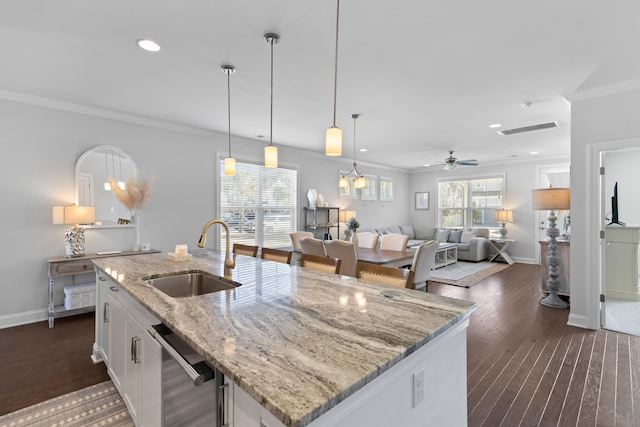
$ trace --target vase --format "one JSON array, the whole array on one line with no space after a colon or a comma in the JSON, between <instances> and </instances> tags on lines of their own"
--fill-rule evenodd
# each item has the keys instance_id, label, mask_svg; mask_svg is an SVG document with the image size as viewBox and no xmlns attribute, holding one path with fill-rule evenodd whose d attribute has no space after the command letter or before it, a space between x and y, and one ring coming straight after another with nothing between
<instances>
[{"instance_id":1,"label":"vase","mask_svg":"<svg viewBox=\"0 0 640 427\"><path fill-rule=\"evenodd\" d=\"M349 241L352 243L357 247L358 245L357 230L353 230L351 233L351 235Z\"/></svg>"},{"instance_id":2,"label":"vase","mask_svg":"<svg viewBox=\"0 0 640 427\"><path fill-rule=\"evenodd\" d=\"M133 226L134 224L135 236L135 240L133 246L133 250L136 251L140 250L140 236L139 229L140 215L138 210L134 210L132 211L131 212L131 219Z\"/></svg>"},{"instance_id":3,"label":"vase","mask_svg":"<svg viewBox=\"0 0 640 427\"><path fill-rule=\"evenodd\" d=\"M315 209L316 205L316 203L317 193L315 189L309 189L307 193L307 197L309 205L309 208L314 209Z\"/></svg>"}]
</instances>

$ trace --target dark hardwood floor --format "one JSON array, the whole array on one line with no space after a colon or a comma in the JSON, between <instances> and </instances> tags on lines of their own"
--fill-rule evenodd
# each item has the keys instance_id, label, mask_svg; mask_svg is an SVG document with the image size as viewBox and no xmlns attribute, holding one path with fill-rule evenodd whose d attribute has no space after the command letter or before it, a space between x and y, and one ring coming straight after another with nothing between
<instances>
[{"instance_id":1,"label":"dark hardwood floor","mask_svg":"<svg viewBox=\"0 0 640 427\"><path fill-rule=\"evenodd\" d=\"M549 308L539 304L542 294L540 290L539 265L515 264L468 289L431 282L429 292L477 302L479 308L472 316L468 333L468 426L640 426L640 337L603 330L595 331L567 326L569 311Z\"/></svg>"},{"instance_id":2,"label":"dark hardwood floor","mask_svg":"<svg viewBox=\"0 0 640 427\"><path fill-rule=\"evenodd\" d=\"M94 339L95 324L93 312L76 316L56 319L54 328L49 329L47 321L4 329L0 329L0 416L4 414L107 380L108 376L104 364L93 364L90 358Z\"/></svg>"},{"instance_id":3,"label":"dark hardwood floor","mask_svg":"<svg viewBox=\"0 0 640 427\"><path fill-rule=\"evenodd\" d=\"M474 301L480 307L472 316L468 334L468 426L640 426L640 338L604 330L594 331L566 326L569 310L552 309L540 305L539 266L515 264L468 289L431 282L428 290L433 293ZM103 364L93 365L89 358L94 338L93 314L57 319L54 329L48 329L46 322L0 330L0 415L109 379Z\"/></svg>"}]
</instances>

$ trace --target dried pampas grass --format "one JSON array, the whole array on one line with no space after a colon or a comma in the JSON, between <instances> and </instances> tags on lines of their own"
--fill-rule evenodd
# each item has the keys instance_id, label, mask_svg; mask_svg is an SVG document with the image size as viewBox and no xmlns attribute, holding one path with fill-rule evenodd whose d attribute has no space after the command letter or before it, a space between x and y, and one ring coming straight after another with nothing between
<instances>
[{"instance_id":1,"label":"dried pampas grass","mask_svg":"<svg viewBox=\"0 0 640 427\"><path fill-rule=\"evenodd\" d=\"M136 210L141 208L149 198L151 190L151 183L148 179L144 181L139 185L134 177L130 177L125 184L125 190L121 189L117 181L114 178L110 177L106 179L110 185L115 197L126 207L130 210Z\"/></svg>"}]
</instances>

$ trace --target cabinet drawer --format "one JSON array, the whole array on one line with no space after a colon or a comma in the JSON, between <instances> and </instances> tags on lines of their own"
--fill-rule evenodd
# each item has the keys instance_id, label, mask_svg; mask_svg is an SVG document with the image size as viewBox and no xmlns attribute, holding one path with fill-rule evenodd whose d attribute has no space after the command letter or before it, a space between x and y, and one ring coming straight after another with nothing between
<instances>
[{"instance_id":1,"label":"cabinet drawer","mask_svg":"<svg viewBox=\"0 0 640 427\"><path fill-rule=\"evenodd\" d=\"M50 267L49 276L53 277L61 275L77 274L85 272L91 272L94 270L93 263L89 260L75 261L57 263L51 263L49 269Z\"/></svg>"}]
</instances>

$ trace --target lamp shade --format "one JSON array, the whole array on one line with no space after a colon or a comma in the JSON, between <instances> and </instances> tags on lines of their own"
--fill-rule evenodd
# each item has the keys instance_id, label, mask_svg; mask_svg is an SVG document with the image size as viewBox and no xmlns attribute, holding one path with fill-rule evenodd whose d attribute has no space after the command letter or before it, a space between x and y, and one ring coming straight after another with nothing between
<instances>
[{"instance_id":1,"label":"lamp shade","mask_svg":"<svg viewBox=\"0 0 640 427\"><path fill-rule=\"evenodd\" d=\"M328 128L326 132L326 139L325 154L328 156L342 156L342 130L337 127L333 126Z\"/></svg>"},{"instance_id":2,"label":"lamp shade","mask_svg":"<svg viewBox=\"0 0 640 427\"><path fill-rule=\"evenodd\" d=\"M228 157L224 159L224 171L225 175L235 175L236 169L236 163L235 158L231 157Z\"/></svg>"},{"instance_id":3,"label":"lamp shade","mask_svg":"<svg viewBox=\"0 0 640 427\"><path fill-rule=\"evenodd\" d=\"M270 168L278 168L278 148L273 145L266 145L264 151L265 167Z\"/></svg>"},{"instance_id":4,"label":"lamp shade","mask_svg":"<svg viewBox=\"0 0 640 427\"><path fill-rule=\"evenodd\" d=\"M340 210L339 213L339 222L345 223L351 218L356 216L356 211L354 210Z\"/></svg>"},{"instance_id":5,"label":"lamp shade","mask_svg":"<svg viewBox=\"0 0 640 427\"><path fill-rule=\"evenodd\" d=\"M358 188L361 189L366 187L367 183L366 179L364 176L360 175L354 180L354 188Z\"/></svg>"},{"instance_id":6,"label":"lamp shade","mask_svg":"<svg viewBox=\"0 0 640 427\"><path fill-rule=\"evenodd\" d=\"M89 224L95 221L95 208L88 206L77 206L73 205L71 206L59 206L53 207L53 224Z\"/></svg>"},{"instance_id":7,"label":"lamp shade","mask_svg":"<svg viewBox=\"0 0 640 427\"><path fill-rule=\"evenodd\" d=\"M554 188L550 187L550 188L532 190L532 204L534 210L566 210L570 209L570 188Z\"/></svg>"},{"instance_id":8,"label":"lamp shade","mask_svg":"<svg viewBox=\"0 0 640 427\"><path fill-rule=\"evenodd\" d=\"M512 210L503 209L499 209L494 212L494 219L499 222L504 223L512 223L513 219Z\"/></svg>"}]
</instances>

